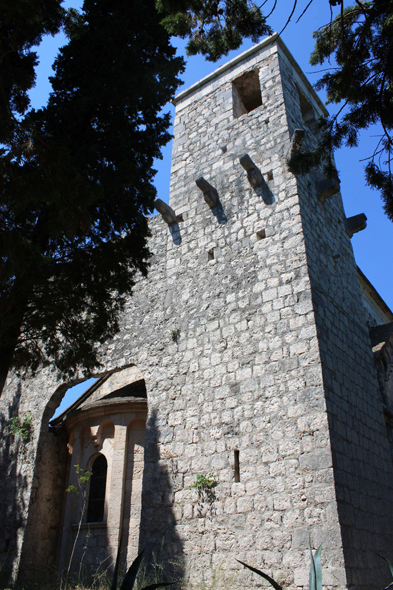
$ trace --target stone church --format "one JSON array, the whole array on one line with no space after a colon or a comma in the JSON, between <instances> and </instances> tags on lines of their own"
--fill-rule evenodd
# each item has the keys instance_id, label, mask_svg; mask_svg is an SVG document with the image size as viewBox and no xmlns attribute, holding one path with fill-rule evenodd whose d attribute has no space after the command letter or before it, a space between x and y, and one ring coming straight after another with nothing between
<instances>
[{"instance_id":1,"label":"stone church","mask_svg":"<svg viewBox=\"0 0 393 590\"><path fill-rule=\"evenodd\" d=\"M297 178L287 169L296 151L317 145L319 119L327 112L283 42L274 34L175 97L176 106L169 206L157 199L158 215L151 220L152 265L147 279L139 279L122 319L121 332L101 350L104 369L93 386L55 420L50 421L70 383L60 383L49 369L27 382L10 375L1 402L3 431L0 488L0 547L2 569L16 580L68 567L73 552L71 571L112 572L118 550L123 568L144 548L147 558L173 572L182 588L254 588L258 580L235 560L262 568L286 588L308 588L309 542L314 550L321 544L324 588L372 590L389 584L389 570L377 553L393 558L393 314L355 263L350 238L367 224L364 214L346 219L338 183L325 178L319 168ZM29 441L6 434L10 418L31 413L33 419ZM79 497L65 489L78 483L77 468L93 472Z\"/></svg>"}]
</instances>

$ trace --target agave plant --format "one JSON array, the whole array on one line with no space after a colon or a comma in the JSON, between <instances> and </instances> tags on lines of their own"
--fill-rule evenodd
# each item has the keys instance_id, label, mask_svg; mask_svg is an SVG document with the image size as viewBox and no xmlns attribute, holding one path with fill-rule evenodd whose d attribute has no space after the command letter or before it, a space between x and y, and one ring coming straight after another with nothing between
<instances>
[{"instance_id":1,"label":"agave plant","mask_svg":"<svg viewBox=\"0 0 393 590\"><path fill-rule=\"evenodd\" d=\"M133 590L134 586L137 576L140 565L142 561L144 550L142 550L138 555L131 565L126 574L121 585L120 590ZM140 590L154 590L161 587L166 586L172 585L176 582L161 582L148 585ZM111 590L116 590L117 582L117 574L118 568L116 563L115 571L112 583Z\"/></svg>"},{"instance_id":2,"label":"agave plant","mask_svg":"<svg viewBox=\"0 0 393 590\"><path fill-rule=\"evenodd\" d=\"M310 546L311 563L309 579L309 590L322 590L322 577L321 562L320 558L322 545L322 543L318 548L314 555ZM279 585L275 580L265 573L241 561L237 560L241 564L255 573L262 577L266 580L277 590L283 590L282 586ZM393 575L393 570L392 565L388 562L391 568L392 573Z\"/></svg>"},{"instance_id":3,"label":"agave plant","mask_svg":"<svg viewBox=\"0 0 393 590\"><path fill-rule=\"evenodd\" d=\"M385 561L386 561L390 569L390 571L393 578L393 564L386 558L380 554L379 553L375 553L380 557ZM393 580L392 582L383 590L388 590L389 588L393 588Z\"/></svg>"}]
</instances>

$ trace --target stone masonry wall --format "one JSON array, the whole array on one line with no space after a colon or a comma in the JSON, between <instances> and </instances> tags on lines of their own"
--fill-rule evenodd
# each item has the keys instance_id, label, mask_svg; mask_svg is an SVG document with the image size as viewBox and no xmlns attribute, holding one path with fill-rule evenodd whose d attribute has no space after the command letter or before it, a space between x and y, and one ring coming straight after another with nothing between
<instances>
[{"instance_id":1,"label":"stone masonry wall","mask_svg":"<svg viewBox=\"0 0 393 590\"><path fill-rule=\"evenodd\" d=\"M212 570L223 560L222 548L229 552L224 568L232 567L230 555L239 554L267 567L271 566L285 578L295 569L295 584L306 584L308 572L305 557L309 531L323 541L329 564L340 564L340 536L338 524L334 522L335 500L319 357L295 178L287 172L285 158L289 142L277 50L268 48L262 54L250 59L246 68L259 67L263 106L236 120L232 113L232 81L245 70L244 64L228 69L221 77L177 105L171 184L171 203L177 212L192 218L192 233L197 241L191 250L195 260L182 261L182 269L177 271L175 284L180 286L186 263L194 276L203 261L210 271L205 289L194 279L192 310L196 308L201 292L211 319L208 338L199 338L191 353L197 390L201 367L204 386L201 401L212 391L202 426L216 430L217 442L210 442L208 434L195 433L213 455L210 463L205 456L193 461L200 471L216 473L220 465L225 479L218 487L224 491L222 517L200 525L216 550L211 567L210 555L204 558ZM218 191L228 222L216 224L199 191L194 186L195 178L202 174ZM267 198L251 189L237 158L246 151L265 175L271 193ZM242 475L240 484L233 483L233 449L239 449ZM192 533L196 525L191 521L184 531L190 550L196 549ZM195 393L184 399L186 391L182 388L183 407L190 413ZM211 352L211 361L204 354L198 363L198 341ZM175 425L174 436L179 436L183 415L170 421ZM326 583L344 583L339 574L327 575ZM266 240L257 240L257 232L265 228ZM209 262L206 254L213 249L217 257ZM196 452L191 445L186 445L184 453ZM225 533L223 542L216 532L223 528ZM237 533L245 530L249 533L240 539ZM204 228L197 231L200 215ZM189 514L191 509L185 505L182 514ZM190 497L186 490L178 499ZM217 395L224 395L223 402L217 401ZM199 423L196 407L194 422ZM189 302L189 293L182 296Z\"/></svg>"},{"instance_id":2,"label":"stone masonry wall","mask_svg":"<svg viewBox=\"0 0 393 590\"><path fill-rule=\"evenodd\" d=\"M374 588L386 582L386 575L381 560L374 552L384 554L392 544L393 518L391 509L393 498L393 470L381 398L379 394L365 311L362 299L352 248L344 226L345 215L340 194L332 196L322 204L317 198L316 182L321 179L321 170L314 171L298 179L301 211L320 351L329 421L336 489L346 562L350 586L358 588L368 587ZM289 125L290 130L303 125L295 85L295 78L289 75L292 69L284 55L281 60ZM310 142L311 131L305 127Z\"/></svg>"},{"instance_id":3,"label":"stone masonry wall","mask_svg":"<svg viewBox=\"0 0 393 590\"><path fill-rule=\"evenodd\" d=\"M136 364L146 382L149 412L145 441L140 543L159 559L170 560L188 588L215 581L216 587L253 588L256 580L236 562L236 558L262 568L290 588L308 588L309 536L314 549L323 541L324 588L347 588L342 535L347 544L340 480L343 469L335 479L330 439L332 428L328 415L337 396L329 378L329 339L323 335L322 313L316 308L317 277L314 247L322 248L323 257L328 244L316 235L322 224L312 227L318 206L308 199L308 183L299 182L287 171L286 156L294 118L288 106L292 68L283 57L285 51L272 39L217 72L216 77L177 98L170 204L184 220L168 228L160 216L151 220L153 262L148 279L139 282L125 312L120 333L102 351L106 371ZM34 421L43 431L63 392L46 373L27 383L11 382L1 404L7 404L20 386L20 407L35 405ZM263 105L239 118L233 118L232 80L254 67L259 70ZM265 189L252 189L237 158L246 151L264 175ZM194 181L201 175L217 189L221 204L211 211ZM213 474L217 484L211 497L199 497L193 486L198 475ZM240 482L234 482L234 450L240 451ZM21 543L28 543L35 528L21 529ZM30 467L26 472L26 499L34 475ZM334 462L337 466L339 447L333 435ZM365 333L359 328L360 339L365 353ZM298 83L309 93L305 80L298 75ZM351 359L351 376L357 360ZM7 481L9 495L15 490ZM343 238L347 257L350 248ZM48 399L53 404L44 413ZM368 362L366 352L360 363ZM356 513L356 497L351 505ZM335 326L340 313L334 313Z\"/></svg>"}]
</instances>

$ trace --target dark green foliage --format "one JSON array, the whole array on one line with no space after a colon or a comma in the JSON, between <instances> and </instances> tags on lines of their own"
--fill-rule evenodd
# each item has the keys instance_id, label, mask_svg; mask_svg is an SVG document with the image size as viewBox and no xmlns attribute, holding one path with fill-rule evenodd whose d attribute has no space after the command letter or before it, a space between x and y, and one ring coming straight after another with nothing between
<instances>
[{"instance_id":1,"label":"dark green foliage","mask_svg":"<svg viewBox=\"0 0 393 590\"><path fill-rule=\"evenodd\" d=\"M20 436L25 443L29 442L32 429L32 424L33 416L31 412L25 414L21 417L17 416L10 418L9 422L6 428L6 432L11 434L14 436Z\"/></svg>"},{"instance_id":2,"label":"dark green foliage","mask_svg":"<svg viewBox=\"0 0 393 590\"><path fill-rule=\"evenodd\" d=\"M381 191L386 214L393 222L393 187L391 165L393 147L393 0L377 0L379 1L358 2L353 6L344 9L341 2L341 13L329 24L318 30L314 35L316 42L315 49L310 60L313 65L321 64L334 57L337 67L329 68L316 85L317 89L325 88L329 103L342 103L342 108L336 116L327 118L321 140L321 146L315 151L306 155L293 165L293 171L303 172L316 162L328 157L329 152L342 146L357 147L359 132L377 123L381 124L382 130L375 146L370 148L370 155L366 170L366 181L371 187Z\"/></svg>"},{"instance_id":3,"label":"dark green foliage","mask_svg":"<svg viewBox=\"0 0 393 590\"><path fill-rule=\"evenodd\" d=\"M176 58L156 11L153 0L85 0L82 17L72 15L66 20L71 42L61 50L54 67L53 88L47 107L29 113L4 137L0 169L0 291L1 295L0 312L0 377L5 375L8 367L36 370L39 365L53 363L62 376L71 376L79 366L87 372L99 365L97 346L117 332L119 313L134 284L136 272L147 273L149 255L146 245L148 232L146 216L152 210L155 197L153 159L160 156L160 149L168 140L169 115L158 114L180 85L176 75L183 69L183 58Z\"/></svg>"},{"instance_id":4,"label":"dark green foliage","mask_svg":"<svg viewBox=\"0 0 393 590\"><path fill-rule=\"evenodd\" d=\"M194 55L200 53L207 56L208 60L215 61L230 51L239 48L244 38L251 38L255 44L263 35L270 34L271 30L257 5L247 0L156 0L157 10L163 15L162 24L170 34L189 39L187 50L188 55Z\"/></svg>"},{"instance_id":5,"label":"dark green foliage","mask_svg":"<svg viewBox=\"0 0 393 590\"><path fill-rule=\"evenodd\" d=\"M29 104L28 91L35 83L35 67L37 63L37 54L30 49L39 43L44 35L57 33L65 16L65 12L60 5L62 0L0 0L0 143L7 142L13 132L17 133L17 118L24 113Z\"/></svg>"},{"instance_id":6,"label":"dark green foliage","mask_svg":"<svg viewBox=\"0 0 393 590\"><path fill-rule=\"evenodd\" d=\"M209 474L208 476L202 475L204 474L200 474L196 476L196 480L194 484L189 487L191 488L199 490L209 490L217 486L217 483L213 474Z\"/></svg>"}]
</instances>

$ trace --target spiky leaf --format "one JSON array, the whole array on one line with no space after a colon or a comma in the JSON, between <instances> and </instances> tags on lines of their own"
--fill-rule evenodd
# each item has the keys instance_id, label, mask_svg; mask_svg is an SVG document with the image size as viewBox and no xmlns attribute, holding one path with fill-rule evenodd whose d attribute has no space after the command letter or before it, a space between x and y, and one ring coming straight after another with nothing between
<instances>
[{"instance_id":1,"label":"spiky leaf","mask_svg":"<svg viewBox=\"0 0 393 590\"><path fill-rule=\"evenodd\" d=\"M124 578L121 586L119 590L132 590L135 582L139 567L141 563L143 557L144 549L138 555L131 565Z\"/></svg>"},{"instance_id":2,"label":"spiky leaf","mask_svg":"<svg viewBox=\"0 0 393 590\"><path fill-rule=\"evenodd\" d=\"M393 564L385 557L378 553L375 553L380 557L385 561L386 561L389 566L392 576L393 578Z\"/></svg>"},{"instance_id":3,"label":"spiky leaf","mask_svg":"<svg viewBox=\"0 0 393 590\"><path fill-rule=\"evenodd\" d=\"M321 562L320 558L322 545L322 543L318 548L314 555L313 554L310 545L310 551L311 561L309 581L309 590L322 590L322 577Z\"/></svg>"},{"instance_id":4,"label":"spiky leaf","mask_svg":"<svg viewBox=\"0 0 393 590\"><path fill-rule=\"evenodd\" d=\"M272 578L265 573L239 560L237 560L238 562L255 573L267 580L276 590L283 590L281 586Z\"/></svg>"}]
</instances>

